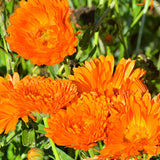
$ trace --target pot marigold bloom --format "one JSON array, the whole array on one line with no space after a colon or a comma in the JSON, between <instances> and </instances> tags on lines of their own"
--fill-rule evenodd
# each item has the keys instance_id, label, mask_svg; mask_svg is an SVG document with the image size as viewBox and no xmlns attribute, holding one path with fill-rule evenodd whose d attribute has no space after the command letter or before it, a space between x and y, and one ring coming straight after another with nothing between
<instances>
[{"instance_id":1,"label":"pot marigold bloom","mask_svg":"<svg viewBox=\"0 0 160 160\"><path fill-rule=\"evenodd\" d=\"M90 62L86 61L85 62L84 66L76 68L73 69L74 73L74 75L70 75L69 77L77 86L78 90L80 93L85 92L95 92L99 94L100 95L105 95L109 97L119 94L119 92L126 93L124 94L132 93L132 94L137 92L138 91L142 93L146 92L147 89L140 79L145 73L146 72L142 69L136 68L138 69L133 70L135 63L135 61L130 59L125 60L127 59L122 58L116 68L115 73L114 70L114 58L113 56L109 56L103 57L105 56L100 56L98 60L96 57L93 61L91 58Z\"/></svg>"},{"instance_id":2,"label":"pot marigold bloom","mask_svg":"<svg viewBox=\"0 0 160 160\"><path fill-rule=\"evenodd\" d=\"M11 96L13 100L13 104L18 105L25 103L26 107L32 111L34 111L53 114L57 112L60 108L65 108L68 103L77 96L77 87L68 80L63 80L59 79L55 80L50 77L48 78L37 76L39 77L35 77L25 76L19 83L15 90L11 94Z\"/></svg>"},{"instance_id":3,"label":"pot marigold bloom","mask_svg":"<svg viewBox=\"0 0 160 160\"><path fill-rule=\"evenodd\" d=\"M15 86L20 80L19 74L16 72L13 74L13 78L11 75L7 74L6 77L7 81L2 77L0 77L0 86L1 84L0 90L0 94L2 95L0 96L4 96L4 94L1 94L3 92L7 92L12 89L14 89Z\"/></svg>"},{"instance_id":4,"label":"pot marigold bloom","mask_svg":"<svg viewBox=\"0 0 160 160\"><path fill-rule=\"evenodd\" d=\"M106 136L105 131L107 126L108 112L108 108L106 102L105 96L97 97L93 95L89 94L85 94L87 95L83 95L66 108L68 109L66 110L61 110L57 113L51 116L51 117L48 121L49 128L44 129L47 133L46 132L46 136L50 138L58 145L66 146L71 148L87 150L92 147L95 146L97 141L103 140Z\"/></svg>"},{"instance_id":5,"label":"pot marigold bloom","mask_svg":"<svg viewBox=\"0 0 160 160\"><path fill-rule=\"evenodd\" d=\"M72 99L74 99L77 94L77 89L75 85L70 82L72 81L66 80L54 80L51 78L38 77L34 77L30 78L29 76L24 77L22 80L18 80L17 76L19 77L18 73L14 73L14 75L12 79L10 75L6 76L8 77L6 82L5 79L1 77L0 80L0 125L2 122L0 133L1 133L6 129L5 133L8 133L9 130L14 130L19 118L23 118L21 119L25 122L28 122L28 116L30 116L33 120L34 118L31 113L34 112L42 112L51 114L58 112L61 108L65 108ZM12 127L11 124L9 124L12 123Z\"/></svg>"},{"instance_id":6,"label":"pot marigold bloom","mask_svg":"<svg viewBox=\"0 0 160 160\"><path fill-rule=\"evenodd\" d=\"M29 1L22 0L20 3L20 7L15 12L9 19L11 24L7 29L7 31L10 35L6 39L10 46L12 50L18 53L18 55L28 60L35 64L40 65L46 64L47 65L53 65L62 62L67 55L72 55L76 51L75 47L77 46L77 42L78 40L75 36L74 31L70 22L69 15L69 5L67 0L47 0L47 4L45 0L27 0Z\"/></svg>"},{"instance_id":7,"label":"pot marigold bloom","mask_svg":"<svg viewBox=\"0 0 160 160\"><path fill-rule=\"evenodd\" d=\"M109 120L109 124L107 130L107 137L105 140L105 148L100 151L101 155L100 154L99 159L109 158L114 159L114 158L119 159L117 158L125 159L125 160L130 158L131 156L135 158L139 155L140 155L140 152L147 153L149 156L148 158L152 157L151 156L155 156L160 153L160 142L158 138L160 134L160 103L158 103L153 100L151 100L151 96L148 92L143 96L139 95L141 94L137 94L134 96L130 96L126 101L128 102L123 106L128 108L126 112L122 114L112 115L108 118Z\"/></svg>"},{"instance_id":8,"label":"pot marigold bloom","mask_svg":"<svg viewBox=\"0 0 160 160\"><path fill-rule=\"evenodd\" d=\"M0 134L4 132L6 134L10 131L11 131L15 130L16 126L16 125L18 122L19 118L21 118L26 124L28 121L28 116L29 116L34 119L34 118L31 114L27 109L23 108L23 106L20 108L17 106L12 105L12 103L10 99L6 100L3 99L3 102L0 98Z\"/></svg>"}]
</instances>

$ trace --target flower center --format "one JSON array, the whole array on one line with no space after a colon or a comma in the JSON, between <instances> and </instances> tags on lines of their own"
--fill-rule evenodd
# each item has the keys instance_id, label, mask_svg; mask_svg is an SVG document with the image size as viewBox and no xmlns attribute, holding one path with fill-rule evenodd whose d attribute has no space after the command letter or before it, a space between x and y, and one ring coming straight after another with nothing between
<instances>
[{"instance_id":1,"label":"flower center","mask_svg":"<svg viewBox=\"0 0 160 160\"><path fill-rule=\"evenodd\" d=\"M36 32L36 37L40 40L42 45L48 47L49 48L53 48L54 47L53 42L50 42L55 38L56 38L54 34L52 29L39 29L37 33Z\"/></svg>"},{"instance_id":2,"label":"flower center","mask_svg":"<svg viewBox=\"0 0 160 160\"><path fill-rule=\"evenodd\" d=\"M148 139L149 135L146 128L141 126L133 125L131 126L129 126L126 130L124 140L127 141L136 142L140 142L146 139Z\"/></svg>"}]
</instances>

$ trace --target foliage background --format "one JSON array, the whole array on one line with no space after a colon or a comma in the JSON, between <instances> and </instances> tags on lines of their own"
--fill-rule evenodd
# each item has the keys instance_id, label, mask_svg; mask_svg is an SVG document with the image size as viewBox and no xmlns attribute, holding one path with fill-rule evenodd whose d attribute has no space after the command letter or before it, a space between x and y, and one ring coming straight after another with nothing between
<instances>
[{"instance_id":1,"label":"foliage background","mask_svg":"<svg viewBox=\"0 0 160 160\"><path fill-rule=\"evenodd\" d=\"M27 74L36 76L39 75L49 77L66 79L70 73L72 75L72 68L83 64L85 60L90 60L88 59L98 57L101 55L109 55L113 54L115 58L115 64L117 64L122 57L134 59L136 60L136 67L144 68L147 72L144 81L148 87L153 96L160 92L160 1L154 1L154 9L150 11L150 0L146 0L145 6L139 6L136 4L144 2L140 0L72 0L68 0L71 8L71 18L75 32L79 31L82 32L77 35L79 39L79 44L77 48L77 51L74 55L66 57L64 62L53 66L35 66L28 61L22 58L17 58L17 55L9 50L9 46L5 40L5 36L7 36L6 29L9 24L9 17L19 5L19 0L1 0L0 5L0 76L5 77L6 73L11 73L14 71L18 71L22 79ZM51 148L48 140L41 136L43 133L43 124L40 116L39 121L39 125L34 124L31 120L28 127L20 121L15 131L10 133L7 135L0 135L0 160L22 160L27 158L27 153L30 148L35 146L44 149L45 155L44 159L53 159ZM88 156L88 154L82 151L78 152L71 149L58 146L63 160L63 156L67 159L67 155L69 155L68 160L77 159ZM25 133L21 132L21 127L32 135L26 143L21 135ZM107 8L113 4L115 4L113 8Z\"/></svg>"}]
</instances>

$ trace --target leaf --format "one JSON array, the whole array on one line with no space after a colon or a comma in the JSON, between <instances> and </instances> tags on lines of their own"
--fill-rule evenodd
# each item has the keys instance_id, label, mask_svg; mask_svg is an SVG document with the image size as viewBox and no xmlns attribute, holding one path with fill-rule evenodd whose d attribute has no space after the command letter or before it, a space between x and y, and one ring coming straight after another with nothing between
<instances>
[{"instance_id":1,"label":"leaf","mask_svg":"<svg viewBox=\"0 0 160 160\"><path fill-rule=\"evenodd\" d=\"M59 155L62 160L75 160L69 156L64 152L60 149L58 148L56 148Z\"/></svg>"},{"instance_id":2,"label":"leaf","mask_svg":"<svg viewBox=\"0 0 160 160\"><path fill-rule=\"evenodd\" d=\"M17 132L16 133L14 132L10 132L10 135L9 133L6 139L5 145L8 145L10 142L11 144L11 142L15 137L20 135L21 133L21 131Z\"/></svg>"},{"instance_id":3,"label":"leaf","mask_svg":"<svg viewBox=\"0 0 160 160\"><path fill-rule=\"evenodd\" d=\"M58 64L53 65L55 66L48 66L50 72L52 77L56 78L57 79L58 78L57 74L59 69L60 68Z\"/></svg>"},{"instance_id":4,"label":"leaf","mask_svg":"<svg viewBox=\"0 0 160 160\"><path fill-rule=\"evenodd\" d=\"M35 147L35 131L32 129L25 129L24 131L23 129L22 136L22 144L25 146Z\"/></svg>"},{"instance_id":5,"label":"leaf","mask_svg":"<svg viewBox=\"0 0 160 160\"><path fill-rule=\"evenodd\" d=\"M4 49L0 47L0 54L5 55L3 56L7 55L10 60L12 61L12 59L11 54L10 54L4 50Z\"/></svg>"},{"instance_id":6,"label":"leaf","mask_svg":"<svg viewBox=\"0 0 160 160\"><path fill-rule=\"evenodd\" d=\"M42 124L38 124L38 130L35 132L45 134L47 132L45 131L44 130L44 125Z\"/></svg>"},{"instance_id":7,"label":"leaf","mask_svg":"<svg viewBox=\"0 0 160 160\"><path fill-rule=\"evenodd\" d=\"M79 61L82 62L88 59L92 58L92 57L94 54L96 50L97 46L95 46L92 51L88 54L82 57L82 59L81 57Z\"/></svg>"},{"instance_id":8,"label":"leaf","mask_svg":"<svg viewBox=\"0 0 160 160\"><path fill-rule=\"evenodd\" d=\"M79 46L80 46L82 50L86 50L88 48L91 36L91 27L89 27L84 33L81 40L80 39Z\"/></svg>"}]
</instances>

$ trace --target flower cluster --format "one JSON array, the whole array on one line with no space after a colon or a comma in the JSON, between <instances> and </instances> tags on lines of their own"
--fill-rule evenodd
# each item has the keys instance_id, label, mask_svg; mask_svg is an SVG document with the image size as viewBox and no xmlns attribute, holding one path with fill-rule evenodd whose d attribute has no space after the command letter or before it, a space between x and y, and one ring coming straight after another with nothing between
<instances>
[{"instance_id":1,"label":"flower cluster","mask_svg":"<svg viewBox=\"0 0 160 160\"><path fill-rule=\"evenodd\" d=\"M0 82L1 109L0 111L1 133L5 130L5 134L14 129L20 117L24 122L28 122L28 116L34 119L33 112L41 112L50 114L52 116L48 120L49 128L45 129L47 137L51 138L57 145L67 146L77 149L87 150L96 145L98 141L104 140L106 147L100 151L99 159L104 158L117 158L122 157L125 159L131 156L135 157L139 155L141 150L151 155L156 155L159 151L159 144L160 110L160 98L158 96L151 100L151 97L146 87L140 78L144 75L145 71L138 68L134 70L135 61L123 59L121 59L114 72L114 60L113 56L109 56L105 57L101 56L99 59L95 59L90 62L86 61L84 66L74 69L74 75L70 75L70 80L64 80L40 77L32 77L27 76L20 80L18 73L14 73L13 78L9 75L7 75L7 81L1 77Z\"/></svg>"},{"instance_id":2,"label":"flower cluster","mask_svg":"<svg viewBox=\"0 0 160 160\"><path fill-rule=\"evenodd\" d=\"M15 130L17 123L20 118L26 123L29 121L28 118L36 119L34 112L50 114L50 116L47 120L49 127L44 129L46 132L45 136L49 138L58 145L86 151L98 144L96 143L103 140L105 147L99 151L100 155L93 157L93 159L128 159L131 157L137 158L142 152L148 154L148 158L155 155L160 154L160 94L152 98L147 87L143 81L143 77L146 71L139 68L134 69L135 65L135 60L127 59L122 58L114 70L114 57L108 55L86 61L84 65L73 69L74 75L69 75L69 79L59 79L47 78L38 76L36 77L28 75L21 79L18 73L14 72L13 76L7 74L6 79L0 76L0 134ZM19 7L10 19L11 24L6 31L10 34L6 39L12 50L18 53L18 55L23 57L38 65L53 65L62 62L67 55L71 55L77 50L75 49L78 40L75 36L72 26L69 20L69 5L67 0L34 0L22 0ZM32 149L29 153L29 157L43 156L38 150Z\"/></svg>"}]
</instances>

